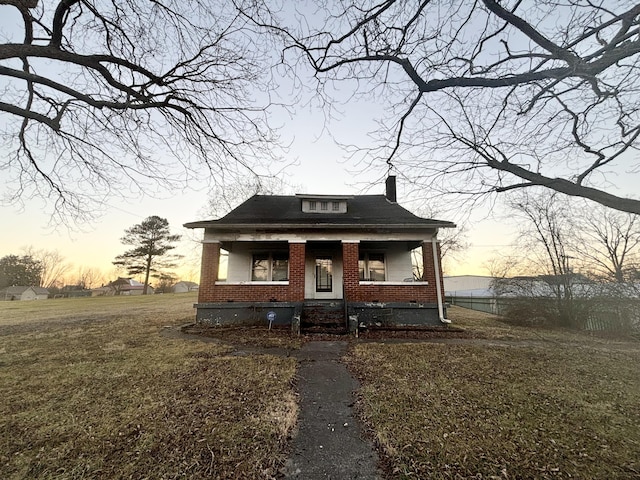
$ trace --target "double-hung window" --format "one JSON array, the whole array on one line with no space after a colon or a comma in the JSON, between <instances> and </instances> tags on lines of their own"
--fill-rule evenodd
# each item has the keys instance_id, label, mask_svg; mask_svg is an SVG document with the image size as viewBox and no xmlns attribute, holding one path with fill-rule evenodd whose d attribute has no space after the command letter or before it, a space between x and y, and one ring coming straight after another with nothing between
<instances>
[{"instance_id":1,"label":"double-hung window","mask_svg":"<svg viewBox=\"0 0 640 480\"><path fill-rule=\"evenodd\" d=\"M253 281L287 281L289 274L289 257L288 252L261 252L261 253L253 253L251 279Z\"/></svg>"},{"instance_id":2,"label":"double-hung window","mask_svg":"<svg viewBox=\"0 0 640 480\"><path fill-rule=\"evenodd\" d=\"M359 268L360 280L367 281L385 281L385 259L383 253L361 252L359 258Z\"/></svg>"}]
</instances>

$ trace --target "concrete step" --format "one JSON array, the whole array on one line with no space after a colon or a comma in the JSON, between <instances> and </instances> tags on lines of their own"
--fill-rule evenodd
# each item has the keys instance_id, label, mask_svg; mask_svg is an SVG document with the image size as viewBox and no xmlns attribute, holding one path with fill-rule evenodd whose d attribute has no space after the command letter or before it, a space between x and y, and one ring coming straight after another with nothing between
<instances>
[{"instance_id":1,"label":"concrete step","mask_svg":"<svg viewBox=\"0 0 640 480\"><path fill-rule=\"evenodd\" d=\"M301 314L301 331L305 333L336 333L341 334L347 332L344 309L344 302L335 300L314 300L312 301L305 301Z\"/></svg>"}]
</instances>

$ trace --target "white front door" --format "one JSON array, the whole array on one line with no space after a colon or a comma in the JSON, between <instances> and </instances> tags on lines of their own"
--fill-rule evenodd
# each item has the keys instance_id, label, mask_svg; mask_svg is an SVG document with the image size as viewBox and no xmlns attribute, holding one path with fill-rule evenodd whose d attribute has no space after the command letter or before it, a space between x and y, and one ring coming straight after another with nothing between
<instances>
[{"instance_id":1,"label":"white front door","mask_svg":"<svg viewBox=\"0 0 640 480\"><path fill-rule=\"evenodd\" d=\"M307 276L306 274L305 298L318 299L337 299L342 298L342 261L329 253L315 253L307 257L306 268Z\"/></svg>"}]
</instances>

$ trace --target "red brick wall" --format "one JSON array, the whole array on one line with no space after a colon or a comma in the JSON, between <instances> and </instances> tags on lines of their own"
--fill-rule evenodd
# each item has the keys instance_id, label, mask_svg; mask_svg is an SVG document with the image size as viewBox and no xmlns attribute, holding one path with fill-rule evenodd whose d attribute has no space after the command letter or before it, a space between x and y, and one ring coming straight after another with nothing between
<instances>
[{"instance_id":1,"label":"red brick wall","mask_svg":"<svg viewBox=\"0 0 640 480\"><path fill-rule=\"evenodd\" d=\"M272 300L283 301L304 301L305 261L305 243L289 243L289 285L223 284L216 285L220 252L220 246L216 243L203 244L203 251L200 284L198 302L202 303L213 302L226 302L231 300L241 302L267 302Z\"/></svg>"},{"instance_id":2,"label":"red brick wall","mask_svg":"<svg viewBox=\"0 0 640 480\"><path fill-rule=\"evenodd\" d=\"M373 301L386 302L410 302L414 301L420 303L435 303L437 298L434 284L424 285L415 285L411 284L401 285L377 285L360 285L356 301L367 302Z\"/></svg>"},{"instance_id":3,"label":"red brick wall","mask_svg":"<svg viewBox=\"0 0 640 480\"><path fill-rule=\"evenodd\" d=\"M289 301L303 301L305 293L305 243L289 243L289 293L288 295Z\"/></svg>"},{"instance_id":4,"label":"red brick wall","mask_svg":"<svg viewBox=\"0 0 640 480\"><path fill-rule=\"evenodd\" d=\"M278 301L304 301L305 263L305 243L289 243L289 285L256 285L252 284L236 285L215 284L217 279L221 245L217 243L204 243L203 248L201 274L198 302L202 303L213 302L226 302L230 300L245 302L257 301L266 302L276 299ZM365 302L376 300L382 302L402 302L435 303L437 299L435 270L431 243L426 241L423 245L423 257L424 267L423 280L427 281L428 285L414 285L410 284L394 285L360 285L358 267L359 243L343 243L343 275L345 300ZM439 276L444 297L444 287L442 283L442 270L440 265Z\"/></svg>"},{"instance_id":5,"label":"red brick wall","mask_svg":"<svg viewBox=\"0 0 640 480\"><path fill-rule=\"evenodd\" d=\"M342 243L343 259L343 276L345 300L350 301L358 301L359 291L359 271L358 267L359 253L359 243Z\"/></svg>"},{"instance_id":6,"label":"red brick wall","mask_svg":"<svg viewBox=\"0 0 640 480\"><path fill-rule=\"evenodd\" d=\"M268 302L273 300L278 301L291 301L289 294L289 289L290 285L254 285L250 284L238 285L230 285L220 284L215 286L215 294L208 298L207 302L226 302L230 300L241 302Z\"/></svg>"},{"instance_id":7,"label":"red brick wall","mask_svg":"<svg viewBox=\"0 0 640 480\"><path fill-rule=\"evenodd\" d=\"M218 275L220 255L220 243L203 243L200 280L198 299L198 303L202 303L211 301L215 294L216 285L215 285Z\"/></svg>"},{"instance_id":8,"label":"red brick wall","mask_svg":"<svg viewBox=\"0 0 640 480\"><path fill-rule=\"evenodd\" d=\"M433 302L437 301L437 293L435 287L436 283L435 268L433 258L433 248L431 242L424 242L422 247L423 249L423 280L429 282L433 287ZM439 242L437 245L437 253L439 260L439 268L438 277L440 281L442 297L442 301L444 302L444 286L442 276L442 267Z\"/></svg>"}]
</instances>

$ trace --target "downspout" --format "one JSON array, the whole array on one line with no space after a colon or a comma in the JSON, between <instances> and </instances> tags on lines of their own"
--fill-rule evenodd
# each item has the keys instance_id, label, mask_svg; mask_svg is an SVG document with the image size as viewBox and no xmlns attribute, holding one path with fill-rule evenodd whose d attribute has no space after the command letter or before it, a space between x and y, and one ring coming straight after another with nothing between
<instances>
[{"instance_id":1,"label":"downspout","mask_svg":"<svg viewBox=\"0 0 640 480\"><path fill-rule=\"evenodd\" d=\"M431 240L432 246L434 265L436 286L437 298L438 312L440 323L449 324L452 322L444 317L444 311L443 304L441 283L440 272L440 265L437 247L436 235L433 235Z\"/></svg>"}]
</instances>

